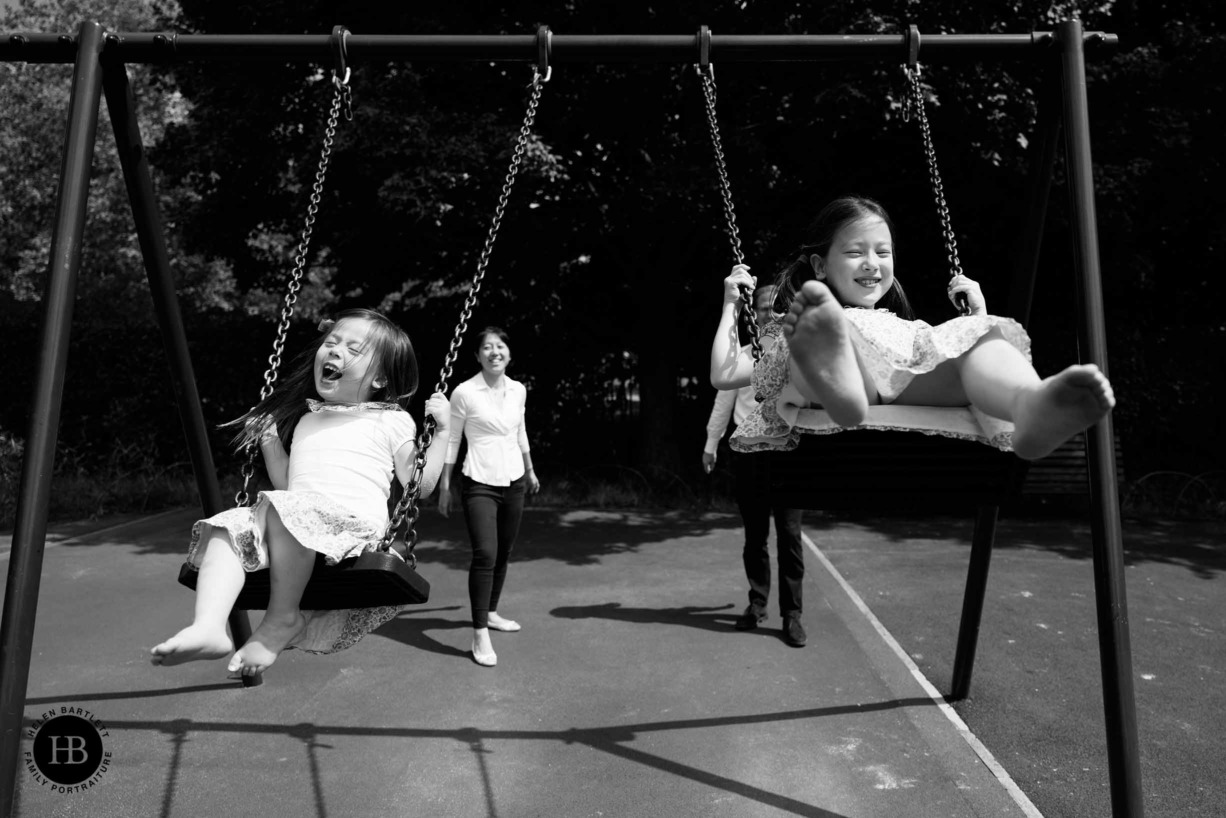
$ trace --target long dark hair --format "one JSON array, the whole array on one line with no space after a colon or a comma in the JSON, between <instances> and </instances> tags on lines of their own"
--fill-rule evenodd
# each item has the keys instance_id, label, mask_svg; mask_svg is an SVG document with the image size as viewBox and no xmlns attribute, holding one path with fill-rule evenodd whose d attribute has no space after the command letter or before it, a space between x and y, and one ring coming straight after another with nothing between
<instances>
[{"instance_id":1,"label":"long dark hair","mask_svg":"<svg viewBox=\"0 0 1226 818\"><path fill-rule=\"evenodd\" d=\"M892 237L896 234L893 222L883 207L873 199L857 196L845 196L833 200L822 209L804 231L801 246L776 277L776 297L774 306L775 312L785 312L805 281L817 279L811 263L811 255L826 256L837 233L846 225L869 218L880 218L886 225ZM915 314L896 275L892 286L879 303L880 307L891 311L905 319L914 319ZM839 293L833 291L837 299Z\"/></svg>"},{"instance_id":2,"label":"long dark hair","mask_svg":"<svg viewBox=\"0 0 1226 818\"><path fill-rule=\"evenodd\" d=\"M239 450L251 443L258 443L266 431L274 426L283 445L288 453L296 424L307 411L306 399L319 397L315 389L314 368L315 356L337 323L350 319L362 319L371 322L371 332L368 339L374 364L385 382L384 386L375 389L371 396L373 401L395 403L407 410L408 402L418 388L419 374L415 354L408 334L383 314L369 309L351 309L339 313L335 319L321 322L318 337L292 361L286 374L278 378L276 389L242 416L224 425L240 427L233 441Z\"/></svg>"}]
</instances>

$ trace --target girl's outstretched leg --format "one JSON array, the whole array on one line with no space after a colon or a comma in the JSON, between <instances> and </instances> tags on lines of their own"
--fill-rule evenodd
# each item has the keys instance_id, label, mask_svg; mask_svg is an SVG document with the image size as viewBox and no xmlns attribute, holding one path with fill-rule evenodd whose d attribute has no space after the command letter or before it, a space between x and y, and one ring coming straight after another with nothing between
<instances>
[{"instance_id":1,"label":"girl's outstretched leg","mask_svg":"<svg viewBox=\"0 0 1226 818\"><path fill-rule=\"evenodd\" d=\"M266 518L265 535L269 550L270 596L265 616L250 638L233 656L228 667L229 671L250 675L261 673L274 663L279 654L305 628L307 621L299 607L303 593L314 568L316 553L302 546L288 530L274 508L269 506Z\"/></svg>"},{"instance_id":2,"label":"girl's outstretched leg","mask_svg":"<svg viewBox=\"0 0 1226 818\"><path fill-rule=\"evenodd\" d=\"M834 421L844 426L853 426L862 423L868 412L868 399L864 380L856 358L843 308L826 285L816 281L809 281L804 284L784 318L783 332L788 341L790 350L789 372L797 388L805 398L820 403Z\"/></svg>"},{"instance_id":3,"label":"girl's outstretched leg","mask_svg":"<svg viewBox=\"0 0 1226 818\"><path fill-rule=\"evenodd\" d=\"M1001 336L998 330L994 330L960 359L959 369L962 386L969 401L985 413L1014 423L1013 446L1018 457L1032 460L1046 456L1074 435L1098 422L1114 407L1115 399L1110 383L1094 364L1071 366L1051 377L1040 379L1027 359Z\"/></svg>"},{"instance_id":4,"label":"girl's outstretched leg","mask_svg":"<svg viewBox=\"0 0 1226 818\"><path fill-rule=\"evenodd\" d=\"M151 649L151 662L155 665L176 665L190 661L221 658L235 649L227 630L227 619L245 582L245 573L240 560L231 545L229 536L223 529L214 529L205 546L198 573L193 623Z\"/></svg>"}]
</instances>

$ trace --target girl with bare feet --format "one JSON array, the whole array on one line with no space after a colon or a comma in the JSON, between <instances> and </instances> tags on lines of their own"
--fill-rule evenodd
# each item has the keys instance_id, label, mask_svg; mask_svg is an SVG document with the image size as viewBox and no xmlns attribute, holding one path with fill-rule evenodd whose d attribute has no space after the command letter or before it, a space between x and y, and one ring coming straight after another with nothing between
<instances>
[{"instance_id":1,"label":"girl with bare feet","mask_svg":"<svg viewBox=\"0 0 1226 818\"><path fill-rule=\"evenodd\" d=\"M349 647L398 613L397 606L330 611L300 611L302 594L320 554L329 565L378 547L388 522L388 503L393 475L404 483L412 474L416 446L414 421L405 409L419 382L416 360L408 334L379 312L352 309L321 325L321 334L297 361L278 389L233 423L242 427L235 441L239 450L258 443L273 490L261 492L253 506L233 508L195 524L187 559L199 569L193 623L150 650L155 666L231 656L228 671L251 675L265 671L283 650L291 647L314 653L330 653ZM227 618L244 584L246 571L270 570L270 598L263 621L237 652L227 631ZM425 411L436 419L439 430L427 452L425 469L420 479L422 497L431 493L439 477L446 445L451 405L440 392L426 402Z\"/></svg>"},{"instance_id":2,"label":"girl with bare feet","mask_svg":"<svg viewBox=\"0 0 1226 818\"><path fill-rule=\"evenodd\" d=\"M871 405L886 404L970 408L982 427L978 433L937 432L981 441L1029 459L1041 458L1106 415L1116 403L1110 383L1095 364L1075 365L1043 380L1030 363L1030 339L1018 322L989 314L978 283L958 275L947 288L950 299L965 297L969 313L936 326L915 319L895 275L894 228L883 207L868 198L844 197L825 206L808 229L796 260L779 273L777 309L786 310L782 319L767 326L766 335L779 338L757 365L736 343L736 320L741 286L753 288L755 279L739 264L725 281L723 315L712 349L711 378L717 389L739 388L752 381L763 401L732 438L733 447L742 451L795 448L798 433L806 431L796 406L819 405L839 427L853 427L865 422Z\"/></svg>"}]
</instances>

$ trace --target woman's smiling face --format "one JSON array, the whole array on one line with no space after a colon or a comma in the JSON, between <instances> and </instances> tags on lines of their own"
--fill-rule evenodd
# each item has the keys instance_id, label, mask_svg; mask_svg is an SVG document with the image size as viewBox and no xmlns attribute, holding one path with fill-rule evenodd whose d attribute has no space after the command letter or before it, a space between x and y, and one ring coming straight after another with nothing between
<instances>
[{"instance_id":1,"label":"woman's smiling face","mask_svg":"<svg viewBox=\"0 0 1226 818\"><path fill-rule=\"evenodd\" d=\"M489 375L497 375L503 373L511 359L511 354L508 346L496 333L487 333L483 338L480 346L477 351L476 357L484 372Z\"/></svg>"},{"instance_id":2,"label":"woman's smiling face","mask_svg":"<svg viewBox=\"0 0 1226 818\"><path fill-rule=\"evenodd\" d=\"M873 307L887 293L894 283L892 235L885 221L878 217L873 216L847 223L836 233L826 257L813 256L816 277L832 288L841 303L846 306Z\"/></svg>"}]
</instances>

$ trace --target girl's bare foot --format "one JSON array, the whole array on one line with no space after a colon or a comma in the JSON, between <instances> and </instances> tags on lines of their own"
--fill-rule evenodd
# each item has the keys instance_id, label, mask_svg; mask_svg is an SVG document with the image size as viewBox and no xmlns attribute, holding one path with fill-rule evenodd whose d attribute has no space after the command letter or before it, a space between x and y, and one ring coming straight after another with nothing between
<instances>
[{"instance_id":1,"label":"girl's bare foot","mask_svg":"<svg viewBox=\"0 0 1226 818\"><path fill-rule=\"evenodd\" d=\"M1111 384L1096 365L1087 364L1070 366L1061 372L1042 381L1036 388L1021 393L1017 400L1014 416L1013 448L1016 454L1024 459L1033 460L1046 456L1071 437L1101 420L1116 404Z\"/></svg>"},{"instance_id":2,"label":"girl's bare foot","mask_svg":"<svg viewBox=\"0 0 1226 818\"><path fill-rule=\"evenodd\" d=\"M279 655L292 640L301 633L307 623L306 617L299 611L295 611L292 616L274 616L267 614L248 640L233 656L228 666L229 672L239 672L243 675L253 675L261 673L273 664Z\"/></svg>"},{"instance_id":3,"label":"girl's bare foot","mask_svg":"<svg viewBox=\"0 0 1226 818\"><path fill-rule=\"evenodd\" d=\"M482 666L491 667L495 666L497 662L497 657L492 645L488 628L474 628L471 650L475 661Z\"/></svg>"},{"instance_id":4,"label":"girl's bare foot","mask_svg":"<svg viewBox=\"0 0 1226 818\"><path fill-rule=\"evenodd\" d=\"M219 630L197 625L191 625L151 649L151 664L162 666L170 666L192 661L222 658L234 650L234 645L224 627Z\"/></svg>"},{"instance_id":5,"label":"girl's bare foot","mask_svg":"<svg viewBox=\"0 0 1226 818\"><path fill-rule=\"evenodd\" d=\"M819 402L835 422L847 427L862 423L867 414L868 404L864 383L852 345L843 308L827 286L817 281L808 281L803 285L784 318L783 333L788 340L794 375L799 375L797 387L806 398Z\"/></svg>"}]
</instances>

